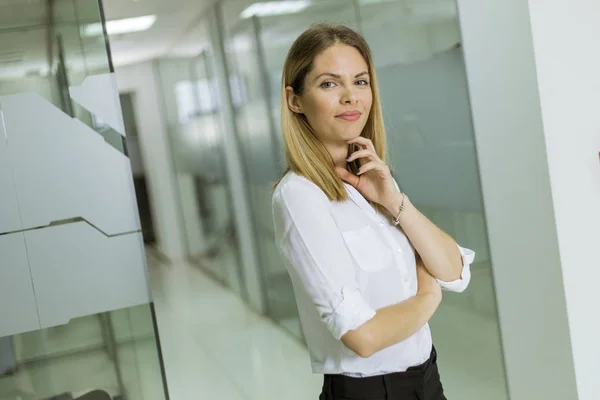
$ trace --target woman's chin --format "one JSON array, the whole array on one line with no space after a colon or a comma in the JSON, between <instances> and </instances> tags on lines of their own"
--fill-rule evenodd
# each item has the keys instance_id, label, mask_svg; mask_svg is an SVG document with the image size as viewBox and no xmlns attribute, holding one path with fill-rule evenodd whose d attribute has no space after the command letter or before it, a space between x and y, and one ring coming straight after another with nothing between
<instances>
[{"instance_id":1,"label":"woman's chin","mask_svg":"<svg viewBox=\"0 0 600 400\"><path fill-rule=\"evenodd\" d=\"M363 131L356 131L354 132L348 132L343 136L345 136L345 140L347 141L355 139L360 136L361 136L362 132Z\"/></svg>"},{"instance_id":2,"label":"woman's chin","mask_svg":"<svg viewBox=\"0 0 600 400\"><path fill-rule=\"evenodd\" d=\"M354 130L346 130L337 132L334 135L330 136L331 140L337 144L342 145L346 145L348 141L355 139L360 136L362 132L352 129Z\"/></svg>"}]
</instances>

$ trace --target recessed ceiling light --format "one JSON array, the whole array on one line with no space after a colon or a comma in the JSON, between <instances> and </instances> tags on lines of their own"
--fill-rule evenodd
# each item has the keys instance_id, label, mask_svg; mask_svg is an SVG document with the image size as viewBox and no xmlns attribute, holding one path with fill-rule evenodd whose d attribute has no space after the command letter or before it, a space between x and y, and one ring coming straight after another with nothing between
<instances>
[{"instance_id":1,"label":"recessed ceiling light","mask_svg":"<svg viewBox=\"0 0 600 400\"><path fill-rule=\"evenodd\" d=\"M255 16L269 16L289 14L300 12L310 6L311 2L310 0L294 0L290 1L278 1L255 3L246 8L240 15L243 20Z\"/></svg>"},{"instance_id":2,"label":"recessed ceiling light","mask_svg":"<svg viewBox=\"0 0 600 400\"><path fill-rule=\"evenodd\" d=\"M156 20L156 15L145 16L116 20L106 22L106 28L108 35L114 35L121 34L144 31L151 28ZM83 27L83 36L97 36L103 34L102 24L98 23L90 24Z\"/></svg>"}]
</instances>

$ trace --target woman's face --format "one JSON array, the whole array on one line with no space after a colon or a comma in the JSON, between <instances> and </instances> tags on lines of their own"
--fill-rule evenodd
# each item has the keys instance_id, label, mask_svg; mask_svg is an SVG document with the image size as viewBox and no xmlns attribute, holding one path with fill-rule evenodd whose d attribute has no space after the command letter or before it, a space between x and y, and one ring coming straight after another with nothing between
<instances>
[{"instance_id":1,"label":"woman's face","mask_svg":"<svg viewBox=\"0 0 600 400\"><path fill-rule=\"evenodd\" d=\"M346 45L338 44L330 47L315 58L312 70L305 78L303 93L298 96L288 89L288 103L292 111L304 114L315 133L327 147L346 145L346 141L358 137L362 132L370 113L373 99L367 63L357 49Z\"/></svg>"}]
</instances>

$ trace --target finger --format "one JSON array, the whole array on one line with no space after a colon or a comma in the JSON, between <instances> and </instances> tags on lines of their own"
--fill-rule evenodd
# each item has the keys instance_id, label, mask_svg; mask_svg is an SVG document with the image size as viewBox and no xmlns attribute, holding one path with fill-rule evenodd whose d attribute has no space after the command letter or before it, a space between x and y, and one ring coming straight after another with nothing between
<instances>
[{"instance_id":1,"label":"finger","mask_svg":"<svg viewBox=\"0 0 600 400\"><path fill-rule=\"evenodd\" d=\"M358 137L347 142L347 143L352 144L358 144L364 146L368 149L374 152L376 152L373 144L371 140L362 136L358 136Z\"/></svg>"},{"instance_id":2,"label":"finger","mask_svg":"<svg viewBox=\"0 0 600 400\"><path fill-rule=\"evenodd\" d=\"M348 144L354 144L358 145L363 148L366 149L370 150L375 151L375 146L373 146L373 142L365 137L361 136L360 136L348 141Z\"/></svg>"},{"instance_id":3,"label":"finger","mask_svg":"<svg viewBox=\"0 0 600 400\"><path fill-rule=\"evenodd\" d=\"M379 158L376 153L370 150L366 149L364 150L360 150L353 153L351 155L347 160L349 162L359 158L368 158L372 160L379 160Z\"/></svg>"},{"instance_id":4,"label":"finger","mask_svg":"<svg viewBox=\"0 0 600 400\"><path fill-rule=\"evenodd\" d=\"M340 167L336 167L336 172L341 179L346 182L355 187L357 186L360 180L360 178L352 173L345 169Z\"/></svg>"},{"instance_id":5,"label":"finger","mask_svg":"<svg viewBox=\"0 0 600 400\"><path fill-rule=\"evenodd\" d=\"M389 167L382 161L378 159L369 162L363 165L359 168L359 173L357 173L357 175L361 175L368 171L375 170L380 172L385 176L390 174L389 169Z\"/></svg>"},{"instance_id":6,"label":"finger","mask_svg":"<svg viewBox=\"0 0 600 400\"><path fill-rule=\"evenodd\" d=\"M383 170L384 165L382 163L375 161L370 161L360 167L357 175L361 175L369 171L374 170Z\"/></svg>"}]
</instances>

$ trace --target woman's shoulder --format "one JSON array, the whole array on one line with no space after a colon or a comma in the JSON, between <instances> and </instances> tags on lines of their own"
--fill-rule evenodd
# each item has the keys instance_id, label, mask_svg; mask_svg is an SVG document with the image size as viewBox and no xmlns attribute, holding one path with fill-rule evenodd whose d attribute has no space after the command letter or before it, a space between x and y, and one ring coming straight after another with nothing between
<instances>
[{"instance_id":1,"label":"woman's shoulder","mask_svg":"<svg viewBox=\"0 0 600 400\"><path fill-rule=\"evenodd\" d=\"M292 171L288 171L282 178L275 188L273 195L273 201L291 199L302 199L306 200L315 199L323 199L327 200L325 193L314 183L305 177Z\"/></svg>"}]
</instances>

